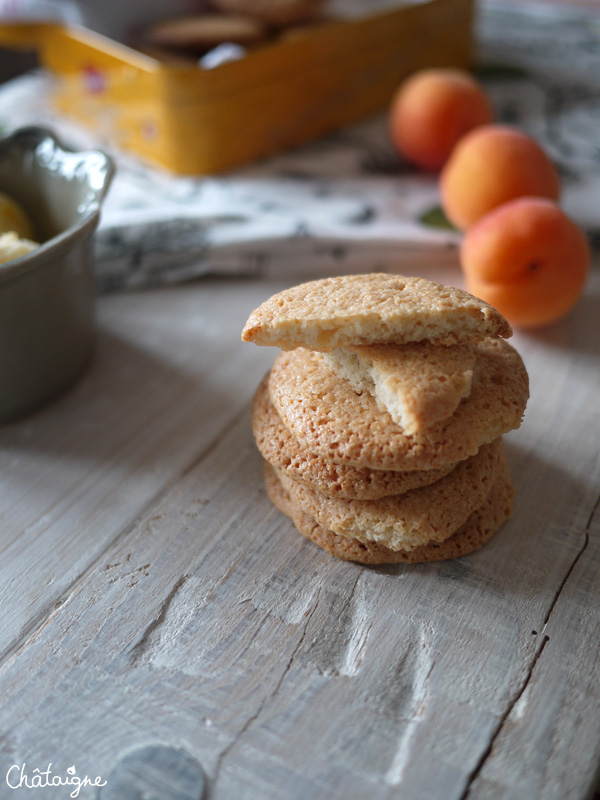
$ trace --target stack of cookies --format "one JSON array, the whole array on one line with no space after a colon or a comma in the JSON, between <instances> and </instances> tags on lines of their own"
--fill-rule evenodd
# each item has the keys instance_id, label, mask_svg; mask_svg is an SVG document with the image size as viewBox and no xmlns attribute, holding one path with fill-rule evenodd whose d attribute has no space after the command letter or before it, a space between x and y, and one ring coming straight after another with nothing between
<instances>
[{"instance_id":1,"label":"stack of cookies","mask_svg":"<svg viewBox=\"0 0 600 800\"><path fill-rule=\"evenodd\" d=\"M512 334L509 324L495 309L463 291L419 278L382 274L369 274L326 279L302 284L272 297L252 313L242 333L242 340L282 348L273 366L255 393L252 414L253 433L264 460L266 489L273 503L292 520L301 533L338 558L369 564L435 561L464 555L482 546L511 514L514 493L502 444L501 435L520 426L528 396L528 376L520 356L504 339Z\"/></svg>"}]
</instances>

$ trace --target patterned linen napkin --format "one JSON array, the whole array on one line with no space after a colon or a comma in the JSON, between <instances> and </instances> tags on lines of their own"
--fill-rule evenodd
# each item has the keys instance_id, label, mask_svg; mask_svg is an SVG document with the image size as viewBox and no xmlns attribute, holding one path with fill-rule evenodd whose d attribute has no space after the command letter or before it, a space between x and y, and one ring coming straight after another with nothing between
<instances>
[{"instance_id":1,"label":"patterned linen napkin","mask_svg":"<svg viewBox=\"0 0 600 800\"><path fill-rule=\"evenodd\" d=\"M312 144L222 176L178 178L139 162L55 113L46 102L51 77L40 71L0 87L0 122L6 131L31 123L47 125L74 147L102 147L114 156L119 170L103 207L102 221L96 236L97 276L100 291L170 284L209 274L281 276L297 279L371 270L418 272L420 266L443 269L458 263L459 234L446 226L439 210L437 177L414 170L397 156L389 141L385 113L338 132ZM587 232L593 245L600 244L600 11L546 2L527 3L502 1L481 3L477 17L478 75L489 91L499 121L515 124L536 137L556 163L563 182L562 206Z\"/></svg>"}]
</instances>

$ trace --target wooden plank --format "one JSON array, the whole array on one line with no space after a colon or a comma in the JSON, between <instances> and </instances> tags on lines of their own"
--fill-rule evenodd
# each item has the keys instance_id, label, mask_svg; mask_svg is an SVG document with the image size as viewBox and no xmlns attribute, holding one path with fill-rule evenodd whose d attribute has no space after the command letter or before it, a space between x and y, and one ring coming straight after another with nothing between
<instances>
[{"instance_id":1,"label":"wooden plank","mask_svg":"<svg viewBox=\"0 0 600 800\"><path fill-rule=\"evenodd\" d=\"M2 501L0 507L0 604L12 612L0 616L0 655L12 650L35 622L42 619L114 539L130 526L142 510L198 458L245 405L252 392L252 376L270 363L270 353L241 346L238 333L251 309L263 299L268 286L242 281L236 293L227 293L228 282L205 282L191 286L106 298L99 303L99 336L97 356L85 378L66 396L39 414L0 430L0 473L2 477Z\"/></svg>"},{"instance_id":2,"label":"wooden plank","mask_svg":"<svg viewBox=\"0 0 600 800\"><path fill-rule=\"evenodd\" d=\"M587 796L582 793L582 776L587 776L587 788L591 790L600 762L600 616L598 612L598 587L600 583L600 518L598 503L592 512L581 552L568 575L557 602L544 628L536 659L526 682L520 690L494 738L490 754L475 773L469 798L540 797L553 796L566 798Z\"/></svg>"},{"instance_id":3,"label":"wooden plank","mask_svg":"<svg viewBox=\"0 0 600 800\"><path fill-rule=\"evenodd\" d=\"M600 282L594 275L586 300L572 317L547 331L517 339L532 377L532 396L523 428L507 437L507 450L518 492L515 516L483 550L462 560L412 567L365 568L335 560L302 538L266 499L249 423L247 399L263 371L247 365L241 383L250 381L237 423L163 492L129 529L115 539L63 602L0 668L0 778L12 763L67 770L107 777L132 751L152 745L183 750L201 765L209 781L211 798L432 798L449 800L473 797L584 798L589 793L598 761L597 700L600 666L595 645L600 619L598 584L597 511L600 464L595 424L600 381L594 308ZM234 300L216 291L217 313Z\"/></svg>"},{"instance_id":4,"label":"wooden plank","mask_svg":"<svg viewBox=\"0 0 600 800\"><path fill-rule=\"evenodd\" d=\"M25 662L17 657L3 672L0 688L4 700L0 723L12 742L11 758L74 762L103 775L124 752L149 740L187 747L218 782L216 796L276 797L281 796L341 797L351 786L364 792L373 783L391 797L395 787L408 784L433 792L442 780L449 790L446 796L458 798L517 686L527 678L527 663L535 659L536 643L529 626L546 614L555 597L541 588L526 604L534 619L520 619L520 604L495 570L503 566L516 587L530 581L525 564L516 576L507 568L515 553L506 547L503 559L489 550L474 559L424 567L368 570L334 561L301 540L269 506L260 488L259 465L245 420L240 423L224 447L180 486L131 537L126 537L86 587L81 587L28 646ZM437 770L424 770L424 761L440 759ZM288 795L290 782L298 783L297 795Z\"/></svg>"}]
</instances>

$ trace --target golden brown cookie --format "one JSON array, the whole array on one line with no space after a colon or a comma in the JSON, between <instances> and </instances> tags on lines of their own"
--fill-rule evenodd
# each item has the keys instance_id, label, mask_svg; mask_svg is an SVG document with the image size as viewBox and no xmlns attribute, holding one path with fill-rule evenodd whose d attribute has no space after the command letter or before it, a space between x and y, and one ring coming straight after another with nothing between
<instances>
[{"instance_id":1,"label":"golden brown cookie","mask_svg":"<svg viewBox=\"0 0 600 800\"><path fill-rule=\"evenodd\" d=\"M323 4L324 0L211 0L213 6L223 12L230 13L250 14L268 25L283 26L306 20L315 14Z\"/></svg>"},{"instance_id":2,"label":"golden brown cookie","mask_svg":"<svg viewBox=\"0 0 600 800\"><path fill-rule=\"evenodd\" d=\"M376 543L366 544L345 536L340 536L325 528L296 506L285 491L273 468L265 461L265 483L268 495L275 506L293 521L299 532L332 555L341 559L368 565L431 562L461 557L477 550L483 546L512 514L514 491L505 457L503 457L499 473L489 495L480 508L473 512L462 527L442 542L423 545L410 551L394 551Z\"/></svg>"},{"instance_id":3,"label":"golden brown cookie","mask_svg":"<svg viewBox=\"0 0 600 800\"><path fill-rule=\"evenodd\" d=\"M203 51L225 42L246 45L254 44L265 38L266 34L265 28L260 21L251 16L211 14L199 14L166 19L154 24L145 33L145 40L152 45L164 47Z\"/></svg>"},{"instance_id":4,"label":"golden brown cookie","mask_svg":"<svg viewBox=\"0 0 600 800\"><path fill-rule=\"evenodd\" d=\"M158 61L162 64L177 67L185 66L188 67L193 66L198 67L198 53L188 50L155 45L143 42L136 45L136 50Z\"/></svg>"},{"instance_id":5,"label":"golden brown cookie","mask_svg":"<svg viewBox=\"0 0 600 800\"><path fill-rule=\"evenodd\" d=\"M322 493L353 499L374 499L385 496L398 494L433 483L447 475L456 464L450 464L440 469L428 470L414 470L406 472L379 470L355 467L334 462L305 449L283 424L268 395L268 375L255 392L252 409L252 424L257 446L264 458L288 477Z\"/></svg>"},{"instance_id":6,"label":"golden brown cookie","mask_svg":"<svg viewBox=\"0 0 600 800\"><path fill-rule=\"evenodd\" d=\"M509 337L512 332L509 324L495 309L462 290L415 277L374 273L365 275L334 277L301 284L273 296L251 314L242 332L242 340L261 345L276 346L285 350L301 347L322 351L353 345L386 344L403 344L424 340L443 345L480 341L489 336Z\"/></svg>"},{"instance_id":7,"label":"golden brown cookie","mask_svg":"<svg viewBox=\"0 0 600 800\"><path fill-rule=\"evenodd\" d=\"M370 393L357 394L350 385L327 366L322 354L301 348L279 354L274 363L269 380L269 395L284 424L305 448L330 460L361 467L388 470L436 469L474 455L482 445L520 425L528 397L528 376L520 356L509 344L500 339L489 339L475 345L476 355L471 392L452 416L431 426L420 433L408 434L393 422L389 414L379 408Z\"/></svg>"},{"instance_id":8,"label":"golden brown cookie","mask_svg":"<svg viewBox=\"0 0 600 800\"><path fill-rule=\"evenodd\" d=\"M374 396L380 407L388 411L393 421L409 433L415 433L451 416L462 399L470 394L475 356L473 346L469 344L441 346L424 341L405 345L371 345L342 348L323 354L327 364L350 382L356 392L367 391Z\"/></svg>"},{"instance_id":9,"label":"golden brown cookie","mask_svg":"<svg viewBox=\"0 0 600 800\"><path fill-rule=\"evenodd\" d=\"M281 471L277 474L284 488L295 504L324 527L336 533L367 543L372 541L394 550L410 550L427 543L443 541L461 526L475 509L481 505L489 493L498 471L502 455L501 439L483 446L475 456L461 462L445 477L433 484L399 495L370 500L349 500L321 494L289 479Z\"/></svg>"}]
</instances>

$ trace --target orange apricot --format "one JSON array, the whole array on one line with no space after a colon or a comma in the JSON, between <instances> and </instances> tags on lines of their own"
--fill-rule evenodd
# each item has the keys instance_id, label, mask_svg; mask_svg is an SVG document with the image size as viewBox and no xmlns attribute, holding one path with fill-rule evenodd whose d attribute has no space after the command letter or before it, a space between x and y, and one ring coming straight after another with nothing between
<instances>
[{"instance_id":1,"label":"orange apricot","mask_svg":"<svg viewBox=\"0 0 600 800\"><path fill-rule=\"evenodd\" d=\"M535 197L524 197L506 203L483 217L466 232L461 245L460 258L468 291L496 308L515 326L532 327L547 324L560 318L575 305L583 289L589 268L590 250L585 236L579 227L552 201Z\"/></svg>"},{"instance_id":2,"label":"orange apricot","mask_svg":"<svg viewBox=\"0 0 600 800\"><path fill-rule=\"evenodd\" d=\"M474 127L491 122L493 115L492 107L482 87L466 71L450 68L422 70L415 73L404 81L393 98L389 115L391 139L400 154L412 163L429 170L439 170L446 161L459 139Z\"/></svg>"},{"instance_id":3,"label":"orange apricot","mask_svg":"<svg viewBox=\"0 0 600 800\"><path fill-rule=\"evenodd\" d=\"M458 228L465 229L493 209L515 198L526 196L538 196L558 201L560 190L560 183L557 171L543 149L533 138L518 130L502 125L485 125L477 128L464 136L457 145L441 173L439 182L442 206L449 220Z\"/></svg>"}]
</instances>

